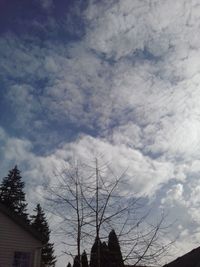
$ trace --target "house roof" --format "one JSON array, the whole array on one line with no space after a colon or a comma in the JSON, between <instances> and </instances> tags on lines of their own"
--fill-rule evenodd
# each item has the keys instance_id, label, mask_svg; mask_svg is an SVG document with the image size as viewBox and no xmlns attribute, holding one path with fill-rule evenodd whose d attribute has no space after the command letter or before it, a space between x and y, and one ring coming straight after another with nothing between
<instances>
[{"instance_id":1,"label":"house roof","mask_svg":"<svg viewBox=\"0 0 200 267\"><path fill-rule=\"evenodd\" d=\"M186 254L185 254L182 256L173 261L172 262L165 265L162 267L199 267L200 265L200 247L196 247L198 248L194 249Z\"/></svg>"},{"instance_id":2,"label":"house roof","mask_svg":"<svg viewBox=\"0 0 200 267\"><path fill-rule=\"evenodd\" d=\"M25 222L21 217L12 211L4 205L1 202L0 204L0 213L2 213L9 217L12 220L26 231L36 239L42 243L43 243L42 235L32 227Z\"/></svg>"}]
</instances>

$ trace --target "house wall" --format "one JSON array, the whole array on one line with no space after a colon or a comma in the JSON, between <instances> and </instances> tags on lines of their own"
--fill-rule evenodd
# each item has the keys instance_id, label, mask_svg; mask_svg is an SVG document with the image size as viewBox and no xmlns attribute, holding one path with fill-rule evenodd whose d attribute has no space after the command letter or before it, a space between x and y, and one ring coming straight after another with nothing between
<instances>
[{"instance_id":1,"label":"house wall","mask_svg":"<svg viewBox=\"0 0 200 267\"><path fill-rule=\"evenodd\" d=\"M26 252L30 252L31 254L31 267L39 267L40 265L40 253L41 243L36 239L28 232L21 227L21 226L14 222L11 218L4 214L0 212L0 267L12 267L12 265L14 254L15 251Z\"/></svg>"}]
</instances>

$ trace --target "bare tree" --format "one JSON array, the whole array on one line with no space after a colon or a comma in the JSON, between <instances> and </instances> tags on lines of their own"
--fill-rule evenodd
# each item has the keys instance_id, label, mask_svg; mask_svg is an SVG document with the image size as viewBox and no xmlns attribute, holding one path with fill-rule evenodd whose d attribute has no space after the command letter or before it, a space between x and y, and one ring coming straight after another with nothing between
<instances>
[{"instance_id":1,"label":"bare tree","mask_svg":"<svg viewBox=\"0 0 200 267\"><path fill-rule=\"evenodd\" d=\"M58 174L57 185L49 189L51 195L51 199L56 206L56 212L66 222L65 235L71 239L75 239L75 243L65 242L68 246L75 246L77 253L67 252L73 256L77 254L81 266L81 250L83 250L85 244L90 244L91 240L96 239L98 245L97 254L97 266L100 267L100 239L106 239L110 230L115 229L123 249L123 257L125 262L129 262L136 265L140 262L144 262L153 263L158 262L159 257L165 253L169 245L164 243L160 238L164 232L168 229L165 225L165 216L162 215L160 219L154 224L147 223L147 219L149 214L146 210L141 198L136 198L127 191L126 171L118 176L115 175L108 164L99 163L97 158L89 164L81 164L67 168Z\"/></svg>"},{"instance_id":2,"label":"bare tree","mask_svg":"<svg viewBox=\"0 0 200 267\"><path fill-rule=\"evenodd\" d=\"M82 191L82 195L90 213L90 218L89 227L93 229L95 238L97 243L97 266L100 267L101 263L100 254L100 239L104 238L105 234L112 228L111 225L112 220L116 218L120 215L122 216L126 210L130 209L130 205L122 205L116 200L122 200L121 196L117 192L118 187L123 177L124 173L118 177L114 177L106 181L102 175L102 173L108 170L109 168L107 164L104 164L99 167L98 159L96 158L93 166L86 165L93 170L94 175L89 175L89 182L90 186L87 189L87 195ZM101 231L103 235L100 235Z\"/></svg>"},{"instance_id":3,"label":"bare tree","mask_svg":"<svg viewBox=\"0 0 200 267\"><path fill-rule=\"evenodd\" d=\"M65 245L74 249L64 252L66 253L74 258L78 261L81 267L81 242L84 237L85 233L83 232L83 228L86 223L86 216L90 216L87 213L85 203L83 200L82 193L83 182L79 173L80 168L76 162L69 167L65 168L61 171L57 171L53 174L56 178L56 183L54 186L48 187L48 191L49 195L48 200L50 201L51 211L62 219L62 225L59 229L60 233L65 235L67 242L64 241Z\"/></svg>"},{"instance_id":4,"label":"bare tree","mask_svg":"<svg viewBox=\"0 0 200 267\"><path fill-rule=\"evenodd\" d=\"M106 238L109 231L115 229L118 233L118 237L123 248L124 261L137 265L139 262L158 263L159 258L165 254L171 243L170 242L166 244L162 239L163 235L165 235L169 228L165 221L166 217L164 214L161 214L157 222L151 223L147 223L147 219L150 213L142 202L142 198L137 198L132 194L126 190L128 183L126 180L126 170L119 175L114 174L109 165L110 164L99 163L98 159L96 158L92 166L87 165L87 167L93 169L94 177L90 176L90 187L86 189L90 192L89 197L82 194L85 201L90 211L91 216L90 229L95 228L95 236L98 244L97 257L97 266L100 267L100 239ZM93 220L96 224L92 224Z\"/></svg>"}]
</instances>

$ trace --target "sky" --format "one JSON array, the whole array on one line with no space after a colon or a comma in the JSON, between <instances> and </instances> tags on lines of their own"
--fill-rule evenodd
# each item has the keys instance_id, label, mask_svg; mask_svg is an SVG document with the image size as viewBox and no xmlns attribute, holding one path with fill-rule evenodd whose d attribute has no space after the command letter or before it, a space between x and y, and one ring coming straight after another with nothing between
<instances>
[{"instance_id":1,"label":"sky","mask_svg":"<svg viewBox=\"0 0 200 267\"><path fill-rule=\"evenodd\" d=\"M179 234L171 257L176 257L200 245L200 215L199 211L200 199L200 65L200 4L198 0L43 0L0 0L0 7L0 159L1 179L16 163L22 172L23 178L26 184L27 197L32 206L37 201L44 202L42 184L54 182L53 170L74 158L86 161L95 155L103 155L105 160L112 163L112 168L117 172L127 169L131 192L144 197L155 207L155 214L159 215L164 210L168 215L169 222L176 221L172 232ZM63 267L65 261L59 258L57 267Z\"/></svg>"}]
</instances>

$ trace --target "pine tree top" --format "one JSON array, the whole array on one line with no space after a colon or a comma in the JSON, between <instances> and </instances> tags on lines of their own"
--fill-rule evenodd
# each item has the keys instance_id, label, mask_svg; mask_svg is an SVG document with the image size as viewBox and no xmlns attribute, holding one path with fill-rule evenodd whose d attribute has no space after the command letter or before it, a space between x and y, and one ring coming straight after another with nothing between
<instances>
[{"instance_id":1,"label":"pine tree top","mask_svg":"<svg viewBox=\"0 0 200 267\"><path fill-rule=\"evenodd\" d=\"M34 210L36 214L30 216L32 221L32 225L36 230L42 234L44 241L44 242L48 242L50 237L50 231L46 217L44 212L40 205L41 204L37 204L35 209Z\"/></svg>"},{"instance_id":2,"label":"pine tree top","mask_svg":"<svg viewBox=\"0 0 200 267\"><path fill-rule=\"evenodd\" d=\"M120 248L120 247L117 235L116 234L114 229L109 233L109 237L108 244L109 250L117 250L117 252Z\"/></svg>"},{"instance_id":3,"label":"pine tree top","mask_svg":"<svg viewBox=\"0 0 200 267\"><path fill-rule=\"evenodd\" d=\"M114 230L114 229L110 232L109 237L108 243L108 247L110 254L110 259L112 263L113 266L119 267L123 267L124 265L122 255L118 238Z\"/></svg>"},{"instance_id":4,"label":"pine tree top","mask_svg":"<svg viewBox=\"0 0 200 267\"><path fill-rule=\"evenodd\" d=\"M19 170L17 166L17 165L12 169L11 169L6 177L4 177L0 186L0 202L4 204L6 206L11 210L19 215L23 218L28 222L28 216L26 211L27 205L25 198L25 194L24 189L25 184L22 180L22 178Z\"/></svg>"},{"instance_id":5,"label":"pine tree top","mask_svg":"<svg viewBox=\"0 0 200 267\"><path fill-rule=\"evenodd\" d=\"M84 250L82 254L81 259L82 267L89 267L87 255L86 251Z\"/></svg>"},{"instance_id":6,"label":"pine tree top","mask_svg":"<svg viewBox=\"0 0 200 267\"><path fill-rule=\"evenodd\" d=\"M96 236L95 241L91 249L91 253L96 253L98 246L98 244L101 248L101 242L100 238L97 238Z\"/></svg>"},{"instance_id":7,"label":"pine tree top","mask_svg":"<svg viewBox=\"0 0 200 267\"><path fill-rule=\"evenodd\" d=\"M78 255L76 255L74 259L74 262L73 267L80 267L80 261Z\"/></svg>"}]
</instances>

